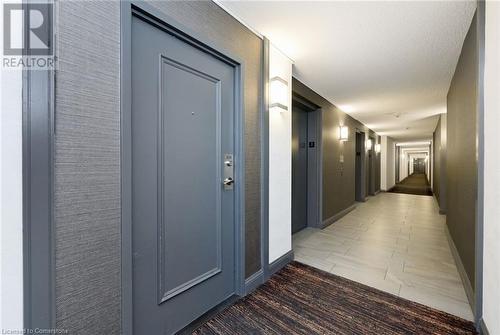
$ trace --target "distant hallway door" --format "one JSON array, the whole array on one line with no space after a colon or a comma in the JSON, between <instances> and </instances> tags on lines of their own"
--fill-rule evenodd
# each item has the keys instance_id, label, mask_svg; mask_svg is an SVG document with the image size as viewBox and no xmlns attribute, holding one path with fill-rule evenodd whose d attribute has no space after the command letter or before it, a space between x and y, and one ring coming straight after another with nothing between
<instances>
[{"instance_id":1,"label":"distant hallway door","mask_svg":"<svg viewBox=\"0 0 500 335\"><path fill-rule=\"evenodd\" d=\"M170 34L140 17L132 16L132 109L131 113L132 171L133 313L134 334L173 334L235 293L235 198L230 171L233 163L235 128L235 93L236 73L234 67L211 54Z\"/></svg>"},{"instance_id":2,"label":"distant hallway door","mask_svg":"<svg viewBox=\"0 0 500 335\"><path fill-rule=\"evenodd\" d=\"M292 232L294 233L306 227L308 213L307 213L308 167L308 111L297 104L293 104L292 113Z\"/></svg>"},{"instance_id":3,"label":"distant hallway door","mask_svg":"<svg viewBox=\"0 0 500 335\"><path fill-rule=\"evenodd\" d=\"M416 158L418 159L414 159L413 166L414 173L421 174L425 174L426 172L426 163L424 158Z\"/></svg>"},{"instance_id":4,"label":"distant hallway door","mask_svg":"<svg viewBox=\"0 0 500 335\"><path fill-rule=\"evenodd\" d=\"M356 150L355 167L355 201L365 201L365 192L363 186L365 182L363 178L363 167L365 156L365 137L364 133L357 131L355 135L355 146Z\"/></svg>"}]
</instances>

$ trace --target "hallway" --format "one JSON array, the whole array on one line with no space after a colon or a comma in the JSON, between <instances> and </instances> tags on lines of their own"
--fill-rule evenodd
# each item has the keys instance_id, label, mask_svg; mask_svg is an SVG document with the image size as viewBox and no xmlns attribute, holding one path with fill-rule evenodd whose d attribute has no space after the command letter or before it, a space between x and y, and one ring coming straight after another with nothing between
<instances>
[{"instance_id":1,"label":"hallway","mask_svg":"<svg viewBox=\"0 0 500 335\"><path fill-rule=\"evenodd\" d=\"M293 236L293 245L295 260L398 296L441 310L468 320L473 320L472 312L448 243L446 233L445 216L438 215L438 207L433 197L427 197L403 194L381 193L365 202L359 204L355 210L323 230L308 228L301 231Z\"/></svg>"},{"instance_id":2,"label":"hallway","mask_svg":"<svg viewBox=\"0 0 500 335\"><path fill-rule=\"evenodd\" d=\"M158 334L362 334L461 334L500 335L500 224L500 152L496 127L500 122L500 1L257 1L243 0L171 1L167 0L115 1L10 1L2 6L5 32L3 84L6 116L0 118L2 157L2 208L0 236L0 333L50 333L127 335Z\"/></svg>"},{"instance_id":3,"label":"hallway","mask_svg":"<svg viewBox=\"0 0 500 335\"><path fill-rule=\"evenodd\" d=\"M419 195L432 195L432 191L426 176L425 173L413 173L394 186L389 192L398 193L412 194Z\"/></svg>"}]
</instances>

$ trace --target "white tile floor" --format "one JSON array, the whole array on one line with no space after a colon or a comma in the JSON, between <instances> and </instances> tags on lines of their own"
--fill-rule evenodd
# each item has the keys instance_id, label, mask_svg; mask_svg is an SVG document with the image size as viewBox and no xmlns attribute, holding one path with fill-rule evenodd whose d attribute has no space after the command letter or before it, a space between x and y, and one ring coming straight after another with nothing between
<instances>
[{"instance_id":1,"label":"white tile floor","mask_svg":"<svg viewBox=\"0 0 500 335\"><path fill-rule=\"evenodd\" d=\"M359 204L356 209L341 219L323 230L308 228L301 231L293 236L293 247L296 260L329 272L449 313L473 321L473 315L447 241L445 230L445 216L439 215L437 204L433 197L390 193L380 193L364 203Z\"/></svg>"}]
</instances>

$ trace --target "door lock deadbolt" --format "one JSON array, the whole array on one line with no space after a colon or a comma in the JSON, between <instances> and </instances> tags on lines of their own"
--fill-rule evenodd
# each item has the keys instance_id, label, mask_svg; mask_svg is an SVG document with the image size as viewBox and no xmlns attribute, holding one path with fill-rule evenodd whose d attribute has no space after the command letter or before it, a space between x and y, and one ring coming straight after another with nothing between
<instances>
[{"instance_id":1,"label":"door lock deadbolt","mask_svg":"<svg viewBox=\"0 0 500 335\"><path fill-rule=\"evenodd\" d=\"M223 158L223 182L222 182L224 190L233 190L234 180L233 156L232 154L225 154Z\"/></svg>"}]
</instances>

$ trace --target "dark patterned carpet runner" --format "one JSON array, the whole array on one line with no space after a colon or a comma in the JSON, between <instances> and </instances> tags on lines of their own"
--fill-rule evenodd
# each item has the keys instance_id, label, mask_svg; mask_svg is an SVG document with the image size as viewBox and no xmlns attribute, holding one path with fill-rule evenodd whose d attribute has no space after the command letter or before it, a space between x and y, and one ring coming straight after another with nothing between
<instances>
[{"instance_id":1,"label":"dark patterned carpet runner","mask_svg":"<svg viewBox=\"0 0 500 335\"><path fill-rule=\"evenodd\" d=\"M473 323L460 318L355 282L344 278L327 273L297 262L292 262L254 292L221 312L197 329L193 334L357 334L369 334L380 335L403 334L476 334Z\"/></svg>"}]
</instances>

